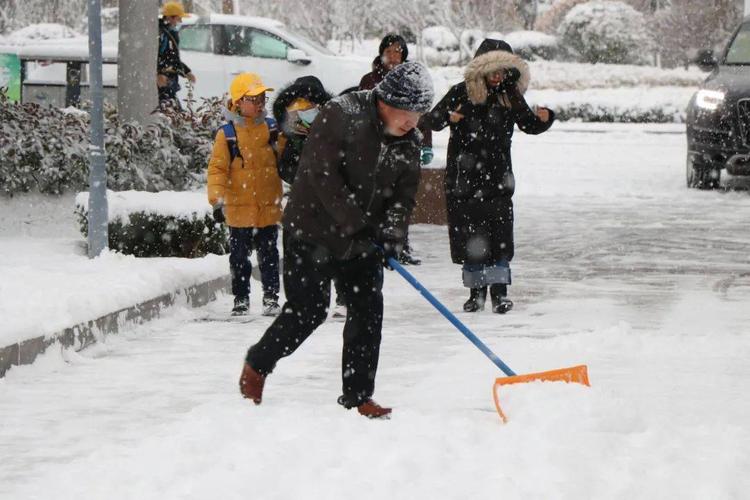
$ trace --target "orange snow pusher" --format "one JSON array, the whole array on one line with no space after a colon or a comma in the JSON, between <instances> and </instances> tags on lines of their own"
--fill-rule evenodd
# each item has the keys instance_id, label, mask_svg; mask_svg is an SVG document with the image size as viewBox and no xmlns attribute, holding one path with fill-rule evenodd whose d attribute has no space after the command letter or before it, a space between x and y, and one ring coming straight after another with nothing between
<instances>
[{"instance_id":1,"label":"orange snow pusher","mask_svg":"<svg viewBox=\"0 0 750 500\"><path fill-rule=\"evenodd\" d=\"M496 378L493 387L493 397L496 409L503 422L508 420L500 405L499 390L501 386L536 381L577 383L589 386L587 366L583 365L536 373L518 375L512 370L495 354L465 325L436 298L412 275L394 259L390 258L388 264L405 279L450 322L470 341L496 365L507 376Z\"/></svg>"}]
</instances>

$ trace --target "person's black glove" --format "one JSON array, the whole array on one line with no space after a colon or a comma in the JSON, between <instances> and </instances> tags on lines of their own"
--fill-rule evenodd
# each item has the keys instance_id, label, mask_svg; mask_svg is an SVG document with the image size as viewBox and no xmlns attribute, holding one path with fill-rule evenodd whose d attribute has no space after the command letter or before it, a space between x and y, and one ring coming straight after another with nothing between
<instances>
[{"instance_id":1,"label":"person's black glove","mask_svg":"<svg viewBox=\"0 0 750 500\"><path fill-rule=\"evenodd\" d=\"M513 67L505 70L503 80L501 86L505 89L511 89L515 87L520 79L521 75L520 71L517 68Z\"/></svg>"},{"instance_id":2,"label":"person's black glove","mask_svg":"<svg viewBox=\"0 0 750 500\"><path fill-rule=\"evenodd\" d=\"M403 251L404 247L403 243L399 240L394 240L386 239L378 243L383 266L389 270L393 270L393 269L389 262L389 259L393 259L397 261Z\"/></svg>"},{"instance_id":3,"label":"person's black glove","mask_svg":"<svg viewBox=\"0 0 750 500\"><path fill-rule=\"evenodd\" d=\"M220 224L222 224L226 222L225 214L224 213L223 206L221 205L216 205L213 210L213 217L215 221L215 223Z\"/></svg>"}]
</instances>

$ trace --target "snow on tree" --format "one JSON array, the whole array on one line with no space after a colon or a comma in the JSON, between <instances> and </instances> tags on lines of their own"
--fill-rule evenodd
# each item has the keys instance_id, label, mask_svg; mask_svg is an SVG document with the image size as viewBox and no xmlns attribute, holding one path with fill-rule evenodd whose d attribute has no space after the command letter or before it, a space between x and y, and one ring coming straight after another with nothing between
<instances>
[{"instance_id":1,"label":"snow on tree","mask_svg":"<svg viewBox=\"0 0 750 500\"><path fill-rule=\"evenodd\" d=\"M4 39L4 43L11 45L26 45L38 41L72 38L81 35L63 24L53 23L40 23L38 24L33 24L15 31Z\"/></svg>"},{"instance_id":2,"label":"snow on tree","mask_svg":"<svg viewBox=\"0 0 750 500\"><path fill-rule=\"evenodd\" d=\"M532 60L541 59L550 60L555 58L559 51L559 45L557 37L542 32L525 30L508 33L503 39L510 44L514 51L526 59Z\"/></svg>"},{"instance_id":3,"label":"snow on tree","mask_svg":"<svg viewBox=\"0 0 750 500\"><path fill-rule=\"evenodd\" d=\"M573 56L585 62L598 63L643 64L650 62L653 45L652 39L648 30L645 16L624 2L596 0L575 6L568 13L559 27L558 32L563 45Z\"/></svg>"}]
</instances>

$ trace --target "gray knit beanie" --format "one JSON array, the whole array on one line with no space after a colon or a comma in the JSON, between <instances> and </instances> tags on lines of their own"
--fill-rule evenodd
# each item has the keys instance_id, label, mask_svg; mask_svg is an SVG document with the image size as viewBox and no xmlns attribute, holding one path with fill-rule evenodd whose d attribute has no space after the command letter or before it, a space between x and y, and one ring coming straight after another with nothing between
<instances>
[{"instance_id":1,"label":"gray knit beanie","mask_svg":"<svg viewBox=\"0 0 750 500\"><path fill-rule=\"evenodd\" d=\"M424 113L431 109L434 97L434 89L432 79L429 72L425 66L417 62L406 62L389 71L383 80L374 90L378 98L386 104L399 109Z\"/></svg>"}]
</instances>

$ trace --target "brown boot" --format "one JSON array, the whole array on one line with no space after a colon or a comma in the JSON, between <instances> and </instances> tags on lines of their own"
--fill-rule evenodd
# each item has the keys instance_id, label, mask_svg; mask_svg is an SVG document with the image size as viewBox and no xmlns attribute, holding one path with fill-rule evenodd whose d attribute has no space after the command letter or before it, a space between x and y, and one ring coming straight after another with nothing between
<instances>
[{"instance_id":1,"label":"brown boot","mask_svg":"<svg viewBox=\"0 0 750 500\"><path fill-rule=\"evenodd\" d=\"M249 364L245 363L243 369L239 382L241 392L244 398L250 399L257 405L261 404L265 378L267 378L254 370Z\"/></svg>"},{"instance_id":2,"label":"brown boot","mask_svg":"<svg viewBox=\"0 0 750 500\"><path fill-rule=\"evenodd\" d=\"M386 408L379 405L371 399L369 399L357 407L358 412L362 415L368 418L375 419L387 419L392 412L392 408Z\"/></svg>"}]
</instances>

